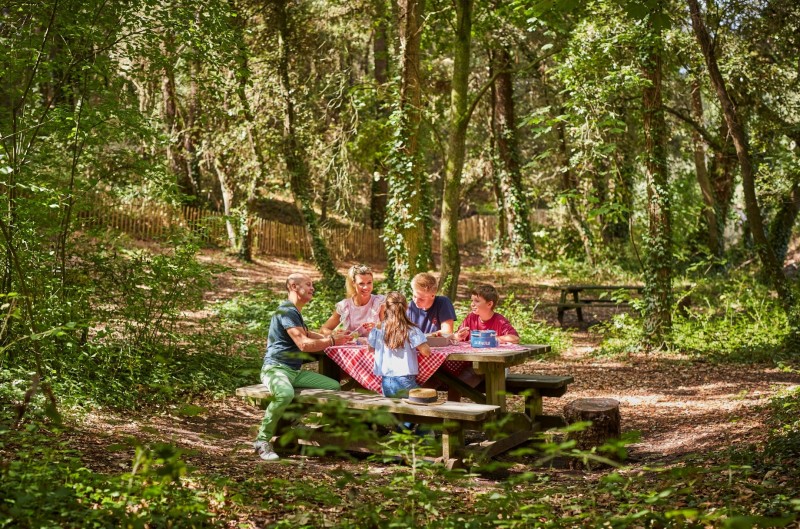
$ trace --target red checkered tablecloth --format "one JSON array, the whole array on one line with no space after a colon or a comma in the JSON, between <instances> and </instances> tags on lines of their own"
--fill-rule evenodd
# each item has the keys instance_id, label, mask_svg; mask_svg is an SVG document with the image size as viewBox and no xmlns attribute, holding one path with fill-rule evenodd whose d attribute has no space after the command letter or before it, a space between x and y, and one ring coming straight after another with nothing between
<instances>
[{"instance_id":1,"label":"red checkered tablecloth","mask_svg":"<svg viewBox=\"0 0 800 529\"><path fill-rule=\"evenodd\" d=\"M330 346L324 351L328 356L359 384L366 389L381 393L381 377L373 374L374 362L374 351L370 351L366 345L353 345ZM443 347L432 348L429 356L418 355L419 370L417 381L421 386L441 367L457 376L470 362L446 360L450 354L468 352L471 348L469 343L465 342L461 344ZM502 349L515 349L520 346L508 345L502 345Z\"/></svg>"}]
</instances>

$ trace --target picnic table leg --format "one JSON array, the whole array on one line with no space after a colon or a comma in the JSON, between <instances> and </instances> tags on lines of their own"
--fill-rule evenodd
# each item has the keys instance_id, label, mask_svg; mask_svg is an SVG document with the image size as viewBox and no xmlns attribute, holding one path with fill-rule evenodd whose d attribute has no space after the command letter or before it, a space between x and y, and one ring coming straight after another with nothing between
<instances>
[{"instance_id":1,"label":"picnic table leg","mask_svg":"<svg viewBox=\"0 0 800 529\"><path fill-rule=\"evenodd\" d=\"M582 309L580 306L577 306L576 309L577 318L579 322L584 322L583 318ZM573 300L576 305L579 305L580 301L579 300L579 291L577 290L573 290L572 295L573 293Z\"/></svg>"},{"instance_id":2,"label":"picnic table leg","mask_svg":"<svg viewBox=\"0 0 800 529\"><path fill-rule=\"evenodd\" d=\"M560 302L557 310L558 312L558 320L561 327L563 327L563 322L564 314L565 310L564 305L566 302L567 294L566 290L562 289L560 298Z\"/></svg>"},{"instance_id":3,"label":"picnic table leg","mask_svg":"<svg viewBox=\"0 0 800 529\"><path fill-rule=\"evenodd\" d=\"M497 405L500 407L500 412L506 411L506 397L505 370L502 364L491 362L482 362L479 365L485 376L486 396L486 404Z\"/></svg>"},{"instance_id":4,"label":"picnic table leg","mask_svg":"<svg viewBox=\"0 0 800 529\"><path fill-rule=\"evenodd\" d=\"M341 381L341 373L339 365L331 358L324 354L318 359L318 372L321 374L333 379L337 381Z\"/></svg>"},{"instance_id":5,"label":"picnic table leg","mask_svg":"<svg viewBox=\"0 0 800 529\"><path fill-rule=\"evenodd\" d=\"M446 462L459 456L464 446L464 432L461 423L456 421L445 421L443 425L441 441L442 441L442 459Z\"/></svg>"}]
</instances>

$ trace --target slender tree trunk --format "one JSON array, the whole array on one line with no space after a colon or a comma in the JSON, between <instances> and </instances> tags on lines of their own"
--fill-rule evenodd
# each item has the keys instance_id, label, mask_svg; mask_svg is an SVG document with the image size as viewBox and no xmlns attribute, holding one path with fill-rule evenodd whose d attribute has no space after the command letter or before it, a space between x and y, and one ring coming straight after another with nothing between
<instances>
[{"instance_id":1,"label":"slender tree trunk","mask_svg":"<svg viewBox=\"0 0 800 529\"><path fill-rule=\"evenodd\" d=\"M491 179L497 206L497 222L498 232L497 241L501 248L507 246L507 231L505 211L506 207L505 198L500 182L499 175L501 168L496 146L497 144L496 131L494 125L496 118L496 84L493 82L490 88L492 101L488 127L491 132L489 151L491 154ZM494 77L492 54L490 51L489 56L489 73L490 79Z\"/></svg>"},{"instance_id":2,"label":"slender tree trunk","mask_svg":"<svg viewBox=\"0 0 800 529\"><path fill-rule=\"evenodd\" d=\"M662 101L662 63L663 43L661 33L650 25L651 32L645 52L644 74L650 83L643 89L643 122L645 145L649 230L645 260L645 335L649 344L658 347L667 342L671 331L672 285L672 250L671 219L666 144L666 126Z\"/></svg>"},{"instance_id":3,"label":"slender tree trunk","mask_svg":"<svg viewBox=\"0 0 800 529\"><path fill-rule=\"evenodd\" d=\"M530 227L530 212L527 199L524 192L520 167L512 74L511 53L505 45L497 45L492 55L493 69L496 76L494 83L493 96L493 137L496 141L498 164L497 178L505 200L504 215L509 251L512 262L517 263L534 258L534 245Z\"/></svg>"},{"instance_id":4,"label":"slender tree trunk","mask_svg":"<svg viewBox=\"0 0 800 529\"><path fill-rule=\"evenodd\" d=\"M775 216L770 224L769 235L770 246L775 254L778 262L782 264L785 260L791 238L793 228L800 210L800 183L798 179L800 175L795 174L791 190L781 203Z\"/></svg>"},{"instance_id":5,"label":"slender tree trunk","mask_svg":"<svg viewBox=\"0 0 800 529\"><path fill-rule=\"evenodd\" d=\"M256 189L266 180L267 170L261 136L256 129L256 121L247 96L246 88L250 81L249 53L244 34L246 21L244 16L239 15L234 27L236 32L237 54L237 94L243 110L249 146L256 161L257 170L247 179L245 192L239 207L241 211L239 229L238 257L244 261L248 262L252 261L253 253L253 247L252 226L255 220L251 210L256 197Z\"/></svg>"},{"instance_id":6,"label":"slender tree trunk","mask_svg":"<svg viewBox=\"0 0 800 529\"><path fill-rule=\"evenodd\" d=\"M168 167L175 177L179 189L187 199L193 196L193 188L187 170L187 163L182 151L182 146L178 139L179 134L178 109L174 69L173 64L167 63L164 68L163 76L161 85L163 102L162 118L168 140L166 148ZM173 38L168 31L162 44L162 50L166 57L170 57Z\"/></svg>"},{"instance_id":7,"label":"slender tree trunk","mask_svg":"<svg viewBox=\"0 0 800 529\"><path fill-rule=\"evenodd\" d=\"M200 161L196 147L200 140L200 127L197 122L202 113L199 100L200 90L197 78L201 68L199 61L194 60L190 65L189 69L190 79L185 124L181 133L183 137L183 148L186 166L185 170L187 182L191 188L193 196L200 198L202 192L201 188Z\"/></svg>"},{"instance_id":8,"label":"slender tree trunk","mask_svg":"<svg viewBox=\"0 0 800 529\"><path fill-rule=\"evenodd\" d=\"M566 202L569 215L569 220L582 242L587 261L590 265L594 265L593 244L593 239L591 231L588 225L578 209L574 195L579 187L570 165L571 155L566 130L563 122L559 120L555 128L557 144L562 166L560 173L561 177L561 190L566 196ZM550 108L556 108L561 116L565 113L556 96L552 94L548 86L548 79L546 67L543 62L538 70L542 83L542 95Z\"/></svg>"},{"instance_id":9,"label":"slender tree trunk","mask_svg":"<svg viewBox=\"0 0 800 529\"><path fill-rule=\"evenodd\" d=\"M389 56L388 45L389 39L388 16L386 12L386 0L374 0L373 4L375 11L375 31L373 43L374 69L374 77L377 87L378 93L376 113L379 120L385 121L389 114L389 109L383 95L389 79ZM379 229L383 228L385 222L388 188L388 181L383 153L377 153L373 165L373 174L370 180L371 184L370 205L370 224L372 228Z\"/></svg>"},{"instance_id":10,"label":"slender tree trunk","mask_svg":"<svg viewBox=\"0 0 800 529\"><path fill-rule=\"evenodd\" d=\"M451 299L456 298L460 267L460 260L458 238L458 223L460 204L460 190L465 154L466 133L469 121L468 110L468 81L470 72L472 0L456 0L456 28L454 46L454 60L449 123L450 133L447 146L447 161L445 173L440 234L441 268L440 280L442 292Z\"/></svg>"},{"instance_id":11,"label":"slender tree trunk","mask_svg":"<svg viewBox=\"0 0 800 529\"><path fill-rule=\"evenodd\" d=\"M749 151L748 140L735 106L728 93L726 85L718 66L714 49L700 11L698 0L688 0L693 29L703 54L712 84L718 96L736 151L741 171L742 181L747 217L756 250L762 264L764 274L777 293L786 313L790 328L789 345L796 346L800 341L800 310L797 305L795 294L789 282L783 273L781 265L768 241L755 189L755 172Z\"/></svg>"},{"instance_id":12,"label":"slender tree trunk","mask_svg":"<svg viewBox=\"0 0 800 529\"><path fill-rule=\"evenodd\" d=\"M289 15L287 11L287 0L276 0L276 11L279 36L279 75L284 109L283 138L283 154L289 179L290 187L297 206L303 217L308 241L310 245L313 259L318 269L323 274L323 282L333 290L341 290L344 286L344 279L337 271L321 233L316 213L313 208L309 169L305 158L306 150L300 142L295 123L295 105L289 73L290 43Z\"/></svg>"},{"instance_id":13,"label":"slender tree trunk","mask_svg":"<svg viewBox=\"0 0 800 529\"><path fill-rule=\"evenodd\" d=\"M237 230L232 220L234 193L229 181L226 169L226 164L219 153L214 153L213 158L214 168L219 181L223 204L223 212L225 216L226 230L228 237L230 249L236 249L240 243L237 236Z\"/></svg>"},{"instance_id":14,"label":"slender tree trunk","mask_svg":"<svg viewBox=\"0 0 800 529\"><path fill-rule=\"evenodd\" d=\"M708 173L706 161L705 143L700 134L697 130L693 130L692 134L694 150L694 161L697 179L703 199L704 204L703 213L707 227L708 243L711 254L718 258L722 256L723 248L723 242L720 229L722 225L719 218L717 200L713 185ZM692 83L692 90L691 94L693 117L699 123L703 123L703 109L700 83L696 79Z\"/></svg>"},{"instance_id":15,"label":"slender tree trunk","mask_svg":"<svg viewBox=\"0 0 800 529\"><path fill-rule=\"evenodd\" d=\"M621 207L620 212L609 221L604 233L606 239L612 241L622 241L630 235L630 221L634 206L634 184L635 176L639 173L637 157L640 151L639 146L639 124L634 122L632 108L625 103L620 109L620 113L625 123L625 132L618 142L619 148L616 152L616 164L618 169L614 177L613 196L613 201Z\"/></svg>"},{"instance_id":16,"label":"slender tree trunk","mask_svg":"<svg viewBox=\"0 0 800 529\"><path fill-rule=\"evenodd\" d=\"M428 267L429 261L425 238L429 238L430 219L423 193L426 187L423 182L422 165L419 149L422 98L420 68L420 49L423 24L424 0L399 0L399 26L401 57L400 72L400 99L396 117L397 124L391 161L386 223L384 233L389 259L391 280L398 286L404 288L412 276Z\"/></svg>"}]
</instances>

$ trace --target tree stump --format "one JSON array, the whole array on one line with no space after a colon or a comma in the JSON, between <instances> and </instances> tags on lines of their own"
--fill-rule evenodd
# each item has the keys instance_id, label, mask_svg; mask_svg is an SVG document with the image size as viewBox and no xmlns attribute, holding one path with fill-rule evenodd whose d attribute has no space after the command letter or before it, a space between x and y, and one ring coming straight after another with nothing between
<instances>
[{"instance_id":1,"label":"tree stump","mask_svg":"<svg viewBox=\"0 0 800 529\"><path fill-rule=\"evenodd\" d=\"M591 421L592 425L580 432L571 432L567 438L576 440L576 448L583 451L592 451L592 449L600 446L610 439L619 438L621 431L619 401L609 398L584 398L574 400L564 406L564 416L567 424L585 421ZM575 461L575 465L579 466L580 462ZM598 462L591 465L598 466ZM608 458L608 453L603 455Z\"/></svg>"}]
</instances>

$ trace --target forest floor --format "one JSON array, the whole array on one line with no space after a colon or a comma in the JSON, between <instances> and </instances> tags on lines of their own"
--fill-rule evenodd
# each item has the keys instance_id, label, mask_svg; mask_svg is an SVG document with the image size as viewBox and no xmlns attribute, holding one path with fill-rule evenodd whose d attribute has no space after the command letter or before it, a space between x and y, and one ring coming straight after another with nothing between
<instances>
[{"instance_id":1,"label":"forest floor","mask_svg":"<svg viewBox=\"0 0 800 529\"><path fill-rule=\"evenodd\" d=\"M764 407L770 397L783 389L800 384L800 375L783 372L771 365L749 365L705 363L669 355L645 354L611 358L595 355L600 338L588 326L570 328L574 345L556 358L531 360L513 371L573 375L575 379L567 394L559 399L545 399L545 412L558 414L569 400L584 397L610 397L620 401L623 431L639 431L640 439L630 447L630 465L674 464L686 455L719 452L736 443L756 443L763 440L768 430L764 422L768 415ZM168 442L187 450L187 462L206 475L221 475L236 481L243 481L254 475L290 478L324 476L336 468L364 472L367 464L371 473L391 473L393 465L331 457L309 457L289 453L278 463L262 463L252 452L251 443L263 412L233 397L196 403L206 411L194 417L182 416L177 409L139 414L100 411L88 414L71 436L71 445L82 453L86 465L95 471L116 472L129 468L132 451L113 449L131 436L145 442ZM226 265L229 269L217 277L214 289L206 294L209 302L227 299L254 288L270 285L279 291L289 271L303 270L316 277L315 271L307 264L289 260L260 261L245 265L214 251L202 255L205 261ZM481 476L477 485L491 487L511 473L527 471L531 461L507 457L510 469L501 474ZM462 285L484 279L488 272L468 268L463 274ZM567 479L577 479L579 472L561 468L548 471ZM502 283L523 287L524 277L506 277ZM557 326L553 313L542 313L541 318ZM511 400L510 408L521 407L520 400Z\"/></svg>"}]
</instances>

